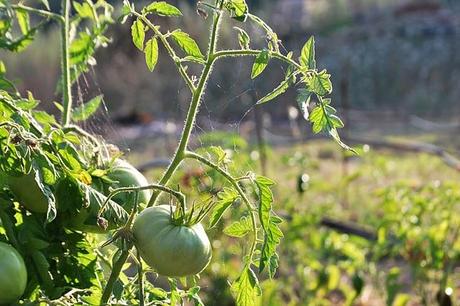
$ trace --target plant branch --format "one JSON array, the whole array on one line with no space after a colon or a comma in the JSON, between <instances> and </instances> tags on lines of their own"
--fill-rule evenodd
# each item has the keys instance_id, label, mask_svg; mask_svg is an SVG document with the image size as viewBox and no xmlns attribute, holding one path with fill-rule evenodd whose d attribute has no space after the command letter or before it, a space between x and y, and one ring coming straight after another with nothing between
<instances>
[{"instance_id":1,"label":"plant branch","mask_svg":"<svg viewBox=\"0 0 460 306\"><path fill-rule=\"evenodd\" d=\"M194 91L195 93L196 88L191 79L182 65L180 60L178 56L176 55L174 50L169 43L164 34L162 34L160 30L151 23L149 19L145 16L135 11L132 11L133 14L139 18L154 32L156 36L158 36L166 49L169 55L173 60L178 69L179 72L189 88L193 95Z\"/></svg>"},{"instance_id":2,"label":"plant branch","mask_svg":"<svg viewBox=\"0 0 460 306\"><path fill-rule=\"evenodd\" d=\"M119 258L118 259L114 264L108 281L105 287L100 301L100 305L106 305L109 300L112 293L115 282L118 278L123 266L127 259L129 255L129 249L127 250L123 250Z\"/></svg>"},{"instance_id":3,"label":"plant branch","mask_svg":"<svg viewBox=\"0 0 460 306\"><path fill-rule=\"evenodd\" d=\"M187 148L192 129L193 129L201 100L205 87L213 66L215 57L214 54L216 49L217 39L217 34L221 17L221 11L215 11L214 16L213 25L212 25L207 58L205 66L199 80L198 85L192 96L190 105L178 147L170 164L166 171L163 175L159 183L161 185L166 185L184 158L184 155ZM149 207L155 204L156 201L161 192L154 192L148 204Z\"/></svg>"},{"instance_id":4,"label":"plant branch","mask_svg":"<svg viewBox=\"0 0 460 306\"><path fill-rule=\"evenodd\" d=\"M97 216L100 217L104 211L109 201L116 195L120 193L129 192L137 192L150 189L158 190L169 193L175 197L176 197L181 206L185 207L186 200L184 194L180 192L159 184L150 184L145 186L135 187L121 187L116 189L109 194L105 200L98 213Z\"/></svg>"},{"instance_id":5,"label":"plant branch","mask_svg":"<svg viewBox=\"0 0 460 306\"><path fill-rule=\"evenodd\" d=\"M70 29L70 0L62 0L62 14L64 21L61 27L61 39L62 55L61 71L62 85L62 104L64 109L62 115L62 124L65 128L71 121L72 102L71 86L70 67L69 33Z\"/></svg>"},{"instance_id":6,"label":"plant branch","mask_svg":"<svg viewBox=\"0 0 460 306\"><path fill-rule=\"evenodd\" d=\"M241 50L236 49L234 50L225 50L219 51L214 54L215 59L217 59L223 57L227 57L248 56L256 56L260 54L263 50L256 50L252 49L246 50L241 49ZM269 56L276 58L289 64L295 66L298 70L302 71L306 69L300 65L292 59L280 53L276 52L270 51Z\"/></svg>"},{"instance_id":7,"label":"plant branch","mask_svg":"<svg viewBox=\"0 0 460 306\"><path fill-rule=\"evenodd\" d=\"M139 250L136 248L138 264L138 275L139 295L139 306L143 306L145 305L144 296L144 286L143 282L144 280L144 276L142 264L142 260L140 256Z\"/></svg>"},{"instance_id":8,"label":"plant branch","mask_svg":"<svg viewBox=\"0 0 460 306\"><path fill-rule=\"evenodd\" d=\"M18 4L11 5L12 8L16 10L23 10L27 12L36 14L47 18L51 18L63 23L64 23L64 17L58 14L48 11L31 7L24 5L20 3Z\"/></svg>"}]
</instances>

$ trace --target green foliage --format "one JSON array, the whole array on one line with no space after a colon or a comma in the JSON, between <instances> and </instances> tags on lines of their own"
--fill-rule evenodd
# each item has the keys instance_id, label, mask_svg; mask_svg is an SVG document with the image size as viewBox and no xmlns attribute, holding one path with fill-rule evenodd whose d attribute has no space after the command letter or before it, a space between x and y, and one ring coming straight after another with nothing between
<instances>
[{"instance_id":1,"label":"green foliage","mask_svg":"<svg viewBox=\"0 0 460 306\"><path fill-rule=\"evenodd\" d=\"M133 23L131 27L131 31L132 39L134 44L139 50L143 51L144 49L145 31L143 22L139 19L138 19L133 22Z\"/></svg>"},{"instance_id":2,"label":"green foliage","mask_svg":"<svg viewBox=\"0 0 460 306\"><path fill-rule=\"evenodd\" d=\"M192 38L186 33L181 30L176 30L170 34L173 39L180 47L185 53L186 55L191 56L197 58L204 58L203 54L202 54L198 45L193 38Z\"/></svg>"},{"instance_id":3,"label":"green foliage","mask_svg":"<svg viewBox=\"0 0 460 306\"><path fill-rule=\"evenodd\" d=\"M146 44L144 52L145 52L145 57L147 65L150 71L153 71L155 67L158 60L158 42L156 38L151 38Z\"/></svg>"},{"instance_id":4,"label":"green foliage","mask_svg":"<svg viewBox=\"0 0 460 306\"><path fill-rule=\"evenodd\" d=\"M264 71L265 68L267 67L269 59L269 54L268 50L262 50L256 58L254 64L252 68L251 77L253 79L255 78Z\"/></svg>"},{"instance_id":5,"label":"green foliage","mask_svg":"<svg viewBox=\"0 0 460 306\"><path fill-rule=\"evenodd\" d=\"M145 14L152 13L161 16L174 17L178 17L182 16L182 14L180 10L174 6L164 1L160 1L162 2L153 2L147 6L142 10L142 13Z\"/></svg>"}]
</instances>

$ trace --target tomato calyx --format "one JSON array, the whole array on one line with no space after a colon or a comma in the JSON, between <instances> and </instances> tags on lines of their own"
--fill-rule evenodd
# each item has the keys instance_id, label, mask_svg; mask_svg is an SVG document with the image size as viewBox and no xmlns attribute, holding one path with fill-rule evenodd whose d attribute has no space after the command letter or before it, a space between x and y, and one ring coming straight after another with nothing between
<instances>
[{"instance_id":1,"label":"tomato calyx","mask_svg":"<svg viewBox=\"0 0 460 306\"><path fill-rule=\"evenodd\" d=\"M191 227L201 222L206 216L214 207L213 203L212 198L207 201L199 203L193 202L192 207L189 211L186 211L185 207L179 206L175 209L171 205L171 223L177 226L184 226Z\"/></svg>"}]
</instances>

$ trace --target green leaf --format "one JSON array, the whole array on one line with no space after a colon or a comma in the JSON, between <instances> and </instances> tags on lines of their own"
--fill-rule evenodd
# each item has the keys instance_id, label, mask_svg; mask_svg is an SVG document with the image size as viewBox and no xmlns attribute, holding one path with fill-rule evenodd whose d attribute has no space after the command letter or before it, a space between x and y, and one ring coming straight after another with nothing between
<instances>
[{"instance_id":1,"label":"green leaf","mask_svg":"<svg viewBox=\"0 0 460 306\"><path fill-rule=\"evenodd\" d=\"M229 236L239 238L244 236L253 230L252 225L250 218L246 217L242 217L240 220L233 223L224 229L224 233Z\"/></svg>"},{"instance_id":2,"label":"green leaf","mask_svg":"<svg viewBox=\"0 0 460 306\"><path fill-rule=\"evenodd\" d=\"M53 221L56 218L57 214L56 204L55 197L52 191L48 186L43 183L43 176L42 174L40 165L35 161L34 160L32 166L33 168L35 181L40 190L43 194L47 200L48 204L48 209L46 215L46 222L49 223Z\"/></svg>"},{"instance_id":3,"label":"green leaf","mask_svg":"<svg viewBox=\"0 0 460 306\"><path fill-rule=\"evenodd\" d=\"M231 290L235 298L237 306L253 306L259 304L260 297L262 293L258 280L255 274L252 270L249 265L246 265L241 274L231 285Z\"/></svg>"},{"instance_id":4,"label":"green leaf","mask_svg":"<svg viewBox=\"0 0 460 306\"><path fill-rule=\"evenodd\" d=\"M248 11L248 7L245 0L230 0L228 1L227 1L226 5L227 11L228 9L231 14L232 18L233 18L239 21L244 22L246 19Z\"/></svg>"},{"instance_id":5,"label":"green leaf","mask_svg":"<svg viewBox=\"0 0 460 306\"><path fill-rule=\"evenodd\" d=\"M331 75L327 73L326 69L321 71L321 72L312 74L306 79L307 87L308 90L320 96L324 96L331 93L332 91L332 83L330 79Z\"/></svg>"},{"instance_id":6,"label":"green leaf","mask_svg":"<svg viewBox=\"0 0 460 306\"><path fill-rule=\"evenodd\" d=\"M139 50L143 51L144 47L145 33L145 28L143 22L139 19L137 19L132 25L131 30L132 40L134 44Z\"/></svg>"},{"instance_id":7,"label":"green leaf","mask_svg":"<svg viewBox=\"0 0 460 306\"><path fill-rule=\"evenodd\" d=\"M147 66L150 71L153 71L157 63L158 59L158 42L156 37L152 37L146 44L144 52L145 52L145 58Z\"/></svg>"},{"instance_id":8,"label":"green leaf","mask_svg":"<svg viewBox=\"0 0 460 306\"><path fill-rule=\"evenodd\" d=\"M94 19L93 9L90 5L89 3L85 2L81 4L77 2L73 2L74 7L81 19L82 18Z\"/></svg>"},{"instance_id":9,"label":"green leaf","mask_svg":"<svg viewBox=\"0 0 460 306\"><path fill-rule=\"evenodd\" d=\"M311 36L305 44L302 49L301 54L299 60L302 66L307 68L310 69L316 69L315 50L315 41L313 36Z\"/></svg>"},{"instance_id":10,"label":"green leaf","mask_svg":"<svg viewBox=\"0 0 460 306\"><path fill-rule=\"evenodd\" d=\"M250 38L247 32L244 30L238 27L234 27L234 29L238 31L238 41L241 48L241 49L246 50L250 48Z\"/></svg>"},{"instance_id":11,"label":"green leaf","mask_svg":"<svg viewBox=\"0 0 460 306\"><path fill-rule=\"evenodd\" d=\"M270 216L268 226L264 236L264 243L262 247L261 255L259 263L259 271L262 272L268 266L268 273L270 278L273 278L276 271L279 265L278 262L279 258L276 252L276 248L281 243L281 239L284 235L278 225L282 222L282 219L277 216L273 214Z\"/></svg>"},{"instance_id":12,"label":"green leaf","mask_svg":"<svg viewBox=\"0 0 460 306\"><path fill-rule=\"evenodd\" d=\"M221 218L222 216L225 212L239 197L239 196L238 192L234 189L225 187L222 191L218 193L218 200L214 207L212 212L211 214L209 227L211 228L215 226Z\"/></svg>"},{"instance_id":13,"label":"green leaf","mask_svg":"<svg viewBox=\"0 0 460 306\"><path fill-rule=\"evenodd\" d=\"M164 1L159 1L161 2L154 2L149 5L142 10L143 13L153 13L160 16L177 17L182 16L182 14L180 10L176 7Z\"/></svg>"},{"instance_id":14,"label":"green leaf","mask_svg":"<svg viewBox=\"0 0 460 306\"><path fill-rule=\"evenodd\" d=\"M263 230L267 232L269 224L270 213L272 208L273 200L273 194L270 188L274 183L272 180L263 176L258 176L255 181L258 188L259 194L258 193L259 201L259 217Z\"/></svg>"},{"instance_id":15,"label":"green leaf","mask_svg":"<svg viewBox=\"0 0 460 306\"><path fill-rule=\"evenodd\" d=\"M86 103L79 106L72 111L72 117L74 121L82 121L86 120L94 114L97 110L101 104L103 96L104 95L100 95L93 98L89 101Z\"/></svg>"},{"instance_id":16,"label":"green leaf","mask_svg":"<svg viewBox=\"0 0 460 306\"><path fill-rule=\"evenodd\" d=\"M16 15L20 29L21 29L22 34L27 34L30 30L30 21L28 12L18 9L20 10L16 10Z\"/></svg>"},{"instance_id":17,"label":"green leaf","mask_svg":"<svg viewBox=\"0 0 460 306\"><path fill-rule=\"evenodd\" d=\"M262 73L268 64L269 58L269 54L268 50L262 50L256 58L252 68L251 77L253 79L255 78Z\"/></svg>"},{"instance_id":18,"label":"green leaf","mask_svg":"<svg viewBox=\"0 0 460 306\"><path fill-rule=\"evenodd\" d=\"M286 91L290 86L292 84L292 80L291 80L288 78L286 78L272 91L266 95L262 98L257 101L257 104L262 104L270 101L274 99L280 95L286 92Z\"/></svg>"},{"instance_id":19,"label":"green leaf","mask_svg":"<svg viewBox=\"0 0 460 306\"><path fill-rule=\"evenodd\" d=\"M186 54L195 57L200 58L204 58L203 54L202 54L198 45L194 39L189 36L190 35L186 33L179 29L180 30L173 31L171 35L173 39Z\"/></svg>"}]
</instances>

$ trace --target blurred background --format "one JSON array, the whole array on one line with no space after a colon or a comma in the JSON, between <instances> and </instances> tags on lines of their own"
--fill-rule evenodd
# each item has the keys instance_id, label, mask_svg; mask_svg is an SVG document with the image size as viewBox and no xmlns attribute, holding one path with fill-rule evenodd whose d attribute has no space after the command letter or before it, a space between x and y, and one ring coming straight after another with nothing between
<instances>
[{"instance_id":1,"label":"blurred background","mask_svg":"<svg viewBox=\"0 0 460 306\"><path fill-rule=\"evenodd\" d=\"M295 50L295 57L310 35L316 35L318 68L326 68L332 75L333 88L332 103L346 124L341 134L345 142L355 145L361 155L352 157L330 141L314 135L298 110L295 89L261 107L253 107L257 100L279 83L284 76L285 65L273 60L263 74L255 80L250 79L253 58L219 61L209 83L192 143L195 148L216 144L229 149L239 172L252 171L266 174L276 180L276 210L285 220L285 239L282 244L280 271L274 281L265 280L262 284L267 293L263 305L460 305L460 242L458 233L460 228L460 164L455 156L460 156L460 0L261 0L248 2L251 11L267 21L278 34L286 51ZM104 107L84 128L103 135L126 151L130 160L156 180L175 148L189 101L188 91L163 49L154 74L147 71L143 55L131 44L129 21L123 25L115 24L110 31L111 44L96 54L97 65L79 81L73 92L79 104L99 94L104 94ZM0 53L8 68L8 77L16 81L21 90L29 89L48 111L58 113L51 102L58 98L56 87L59 70L59 41L57 29L52 26L20 56ZM216 231L211 233L217 253L207 275L204 288L207 305L233 305L226 280L236 275L240 245ZM197 16L194 1L167 1L178 5L184 14L182 19L161 20L161 27L171 29L181 27L197 39L203 51L207 46L206 35L209 21ZM196 165L186 165L176 181L189 186L187 193L215 190L214 173ZM257 29L228 19L224 22L219 44L223 47L237 47L237 37L233 26L241 26L251 33L253 47L262 47L266 39ZM51 1L52 8L59 9L59 1Z\"/></svg>"}]
</instances>

